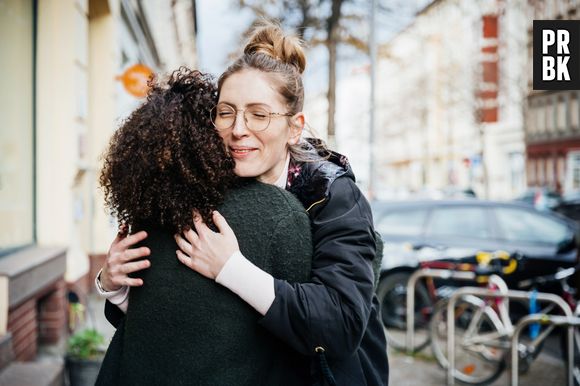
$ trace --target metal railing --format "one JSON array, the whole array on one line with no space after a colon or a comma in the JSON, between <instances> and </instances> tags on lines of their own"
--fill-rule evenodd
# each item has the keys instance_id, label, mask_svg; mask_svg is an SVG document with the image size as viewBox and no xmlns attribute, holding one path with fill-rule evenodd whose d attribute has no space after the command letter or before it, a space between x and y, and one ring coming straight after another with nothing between
<instances>
[{"instance_id":1,"label":"metal railing","mask_svg":"<svg viewBox=\"0 0 580 386\"><path fill-rule=\"evenodd\" d=\"M448 356L447 381L447 386L453 386L455 383L454 373L455 369L455 307L458 300L463 296L469 295L478 296L484 298L500 298L505 299L528 300L534 296L538 302L550 302L555 304L561 308L565 316L569 318L572 317L572 312L568 304L560 297L556 295L545 293L534 293L514 290L510 290L506 292L474 287L464 287L456 290L450 298L447 308L447 334ZM572 338L573 329L570 325L568 328L568 344ZM572 380L572 374L573 366L569 366L568 371L568 379ZM570 345L568 350L570 355Z\"/></svg>"},{"instance_id":2,"label":"metal railing","mask_svg":"<svg viewBox=\"0 0 580 386\"><path fill-rule=\"evenodd\" d=\"M567 382L568 386L573 386L574 351L573 327L580 327L580 318L569 316L562 316L542 314L532 314L524 317L517 323L511 341L511 386L518 386L519 382L518 376L519 370L519 358L518 354L519 340L521 333L528 325L533 323L548 324L559 326L567 326L567 336L566 345L568 354L567 357Z\"/></svg>"},{"instance_id":3,"label":"metal railing","mask_svg":"<svg viewBox=\"0 0 580 386\"><path fill-rule=\"evenodd\" d=\"M407 312L406 324L407 328L406 333L406 350L408 355L412 355L414 352L414 335L415 295L415 290L417 282L420 278L428 277L432 278L453 279L471 281L476 279L475 273L470 271L459 271L440 269L423 268L416 271L411 275L407 284L406 302L407 306L406 312Z\"/></svg>"}]
</instances>

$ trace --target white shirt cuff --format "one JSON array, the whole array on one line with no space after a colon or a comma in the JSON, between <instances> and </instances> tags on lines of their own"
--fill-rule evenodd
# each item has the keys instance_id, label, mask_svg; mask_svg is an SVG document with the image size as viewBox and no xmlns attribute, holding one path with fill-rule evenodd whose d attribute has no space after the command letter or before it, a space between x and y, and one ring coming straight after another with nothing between
<instances>
[{"instance_id":1,"label":"white shirt cuff","mask_svg":"<svg viewBox=\"0 0 580 386\"><path fill-rule=\"evenodd\" d=\"M108 300L113 304L117 305L123 312L126 312L128 304L129 286L123 286L119 289L114 291L108 291L104 290L101 284L100 279L101 274L102 270L101 269L95 278L95 286L99 295L104 298Z\"/></svg>"},{"instance_id":2,"label":"white shirt cuff","mask_svg":"<svg viewBox=\"0 0 580 386\"><path fill-rule=\"evenodd\" d=\"M274 279L271 275L257 267L243 256L240 251L236 251L228 260L216 278L216 282L224 286L233 292L258 311L261 315L265 315L275 299Z\"/></svg>"}]
</instances>

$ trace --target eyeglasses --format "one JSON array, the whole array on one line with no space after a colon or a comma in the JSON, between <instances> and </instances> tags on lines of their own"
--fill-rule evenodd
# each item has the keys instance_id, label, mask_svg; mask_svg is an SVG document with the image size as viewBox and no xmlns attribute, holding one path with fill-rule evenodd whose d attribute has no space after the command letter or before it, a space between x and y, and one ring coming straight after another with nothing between
<instances>
[{"instance_id":1,"label":"eyeglasses","mask_svg":"<svg viewBox=\"0 0 580 386\"><path fill-rule=\"evenodd\" d=\"M294 115L290 113L282 113L270 112L264 108L259 106L252 106L245 109L238 109L226 104L219 104L211 109L211 121L217 130L226 130L232 128L236 121L239 112L243 112L244 121L247 129L254 132L258 132L266 130L269 126L272 117L279 117L284 116L288 117Z\"/></svg>"}]
</instances>

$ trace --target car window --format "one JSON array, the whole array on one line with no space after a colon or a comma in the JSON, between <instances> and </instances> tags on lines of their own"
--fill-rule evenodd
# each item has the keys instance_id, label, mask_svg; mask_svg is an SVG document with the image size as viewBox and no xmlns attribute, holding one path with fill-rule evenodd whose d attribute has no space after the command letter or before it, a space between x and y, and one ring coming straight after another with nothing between
<instances>
[{"instance_id":1,"label":"car window","mask_svg":"<svg viewBox=\"0 0 580 386\"><path fill-rule=\"evenodd\" d=\"M475 238L490 238L490 233L488 223L484 209L475 207L444 207L434 209L430 220L427 232L427 236L457 236Z\"/></svg>"},{"instance_id":2,"label":"car window","mask_svg":"<svg viewBox=\"0 0 580 386\"><path fill-rule=\"evenodd\" d=\"M500 238L512 241L535 242L558 243L566 239L568 235L568 227L560 222L543 215L524 210L509 208L496 208L495 211L500 228Z\"/></svg>"},{"instance_id":3,"label":"car window","mask_svg":"<svg viewBox=\"0 0 580 386\"><path fill-rule=\"evenodd\" d=\"M376 229L379 233L387 235L418 236L421 234L422 228L426 218L427 213L427 209L411 209L409 210L401 210L388 213L377 220Z\"/></svg>"}]
</instances>

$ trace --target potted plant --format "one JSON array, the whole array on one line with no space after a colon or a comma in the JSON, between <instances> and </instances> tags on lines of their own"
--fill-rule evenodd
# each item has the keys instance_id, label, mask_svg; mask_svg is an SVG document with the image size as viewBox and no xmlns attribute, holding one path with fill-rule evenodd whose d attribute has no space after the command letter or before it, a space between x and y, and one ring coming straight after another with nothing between
<instances>
[{"instance_id":1,"label":"potted plant","mask_svg":"<svg viewBox=\"0 0 580 386\"><path fill-rule=\"evenodd\" d=\"M104 336L94 329L85 329L75 333L69 338L66 359L66 366L70 382L70 386L77 386L94 385L104 356L105 351L103 346L105 342Z\"/></svg>"}]
</instances>

